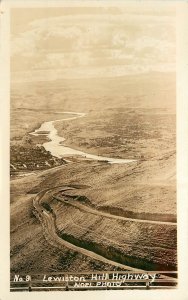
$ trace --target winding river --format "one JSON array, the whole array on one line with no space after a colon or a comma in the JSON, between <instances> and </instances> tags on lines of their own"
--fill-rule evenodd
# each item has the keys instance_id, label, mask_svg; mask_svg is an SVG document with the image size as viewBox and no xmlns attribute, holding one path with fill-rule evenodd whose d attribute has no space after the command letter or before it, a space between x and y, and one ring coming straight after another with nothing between
<instances>
[{"instance_id":1,"label":"winding river","mask_svg":"<svg viewBox=\"0 0 188 300\"><path fill-rule=\"evenodd\" d=\"M108 163L115 164L122 164L129 163L134 161L136 160L124 159L112 158L101 156L89 154L69 147L63 145L65 138L59 136L57 130L54 126L54 123L57 122L68 121L83 117L87 114L84 113L68 112L61 112L64 114L71 115L71 117L64 118L59 120L50 121L42 123L42 124L39 129L37 129L33 132L29 133L32 135L37 136L43 135L41 136L45 136L50 140L47 142L43 143L43 147L48 151L50 151L53 156L60 158L70 156L81 156L86 158L89 159L101 161L107 161Z\"/></svg>"}]
</instances>

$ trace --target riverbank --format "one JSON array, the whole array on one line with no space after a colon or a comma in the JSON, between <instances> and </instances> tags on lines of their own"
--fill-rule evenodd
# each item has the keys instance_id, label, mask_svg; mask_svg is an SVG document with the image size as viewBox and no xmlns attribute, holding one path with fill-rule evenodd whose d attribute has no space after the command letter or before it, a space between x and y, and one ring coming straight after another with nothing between
<instances>
[{"instance_id":1,"label":"riverbank","mask_svg":"<svg viewBox=\"0 0 188 300\"><path fill-rule=\"evenodd\" d=\"M147 160L157 159L169 151L175 150L175 124L176 116L167 109L152 109L130 108L124 109L105 109L102 111L92 111L82 118L65 123L66 122L54 122L55 128L57 129L58 135L65 138L64 144L68 147L94 155L109 157L123 159L134 159L138 160L142 159Z\"/></svg>"},{"instance_id":2,"label":"riverbank","mask_svg":"<svg viewBox=\"0 0 188 300\"><path fill-rule=\"evenodd\" d=\"M30 133L31 136L36 136L40 137L41 136L45 136L46 137L48 141L44 143L43 144L44 148L54 156L58 158L60 158L68 156L79 156L83 157L87 159L91 159L101 161L103 161L114 164L115 163L119 164L128 163L134 162L136 160L121 159L117 158L113 158L95 155L94 155L81 151L69 147L65 147L64 144L65 138L58 135L58 132L54 124L63 123L67 121L70 122L73 120L77 120L79 118L85 117L85 113L64 112L65 116L67 114L71 114L74 116L64 118L59 120L45 122L41 125L39 129L37 129L33 132Z\"/></svg>"},{"instance_id":3,"label":"riverbank","mask_svg":"<svg viewBox=\"0 0 188 300\"><path fill-rule=\"evenodd\" d=\"M62 121L54 123L61 140L65 138L63 145L90 154L106 157L124 159L135 159L135 162L120 164L109 164L104 161L87 159L77 156L70 158L71 162L57 167L38 172L29 176L15 179L11 181L11 271L19 274L33 272L73 271L112 270L112 266L103 264L66 248L59 250L48 243L44 237L42 227L33 212L32 200L34 196L42 190L58 186L88 186L77 190L76 195L85 200L96 211L115 214L139 216L150 216L152 220L162 215L175 219L176 215L176 177L175 162L176 158L175 119L175 105L174 74L149 74L149 75L112 79L72 81L72 80L53 82L49 84L42 82L20 86L12 92L16 118L16 122L12 124L13 132L19 137L28 137L28 133L38 129L42 123L65 118L55 112L66 111L86 112L86 116L68 121ZM176 250L176 228L172 233L172 225L157 226L148 224L141 227L139 222L132 224L116 219L112 220L104 216L99 216L87 211L53 202L52 207L57 216L58 228L63 236L75 243L96 249L102 253L109 250L112 257L119 250L135 254L134 260L139 257L147 262L161 263L175 268L177 263ZM51 142L45 136L48 132L43 129L40 136L30 136L35 145Z\"/></svg>"},{"instance_id":4,"label":"riverbank","mask_svg":"<svg viewBox=\"0 0 188 300\"><path fill-rule=\"evenodd\" d=\"M38 170L43 170L55 167L67 163L62 158L58 158L53 156L48 150L47 152L43 146L41 146L29 145L25 143L24 145L15 145L10 147L10 174L11 176L18 175L24 171L26 172Z\"/></svg>"}]
</instances>

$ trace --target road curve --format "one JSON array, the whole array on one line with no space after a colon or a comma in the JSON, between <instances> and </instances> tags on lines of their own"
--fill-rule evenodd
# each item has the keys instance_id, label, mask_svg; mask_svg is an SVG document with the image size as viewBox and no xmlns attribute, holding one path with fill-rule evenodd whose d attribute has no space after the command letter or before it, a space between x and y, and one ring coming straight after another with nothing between
<instances>
[{"instance_id":1,"label":"road curve","mask_svg":"<svg viewBox=\"0 0 188 300\"><path fill-rule=\"evenodd\" d=\"M87 206L75 201L76 200L70 201L66 201L59 197L54 195L53 198L54 198L59 201L63 202L67 204L77 208L83 211L85 211L92 214L101 216L114 219L122 220L127 221L144 223L159 224L161 225L164 224L173 226L177 226L177 224L173 222L157 221L153 220L139 219L131 218L115 215L108 213L104 213L106 212L99 211L91 207Z\"/></svg>"},{"instance_id":2,"label":"road curve","mask_svg":"<svg viewBox=\"0 0 188 300\"><path fill-rule=\"evenodd\" d=\"M51 193L51 189L48 189L43 191L39 192L33 200L33 207L34 205L36 215L39 219L43 228L44 235L47 241L52 245L60 249L63 247L66 247L74 251L78 252L91 258L107 264L113 265L113 266L122 268L123 269L132 271L143 272L144 270L139 269L124 265L108 259L91 251L85 249L81 247L75 245L71 243L64 240L58 236L54 218L52 214L48 212L42 207L41 206L40 202L45 199L47 195Z\"/></svg>"},{"instance_id":3,"label":"road curve","mask_svg":"<svg viewBox=\"0 0 188 300\"><path fill-rule=\"evenodd\" d=\"M62 249L62 247L66 247L89 257L104 263L112 265L116 267L119 267L126 270L126 271L141 272L147 272L146 270L134 268L108 259L92 251L90 251L86 249L75 245L62 239L62 238L58 236L58 232L53 214L46 211L41 205L41 201L48 200L49 196L53 196L55 190L57 193L58 191L70 189L71 187L66 186L62 187L63 186L57 186L59 187L49 188L39 192L33 200L33 205L35 214L39 219L43 228L44 237L51 245L60 249ZM161 274L161 279L167 280L171 280L173 278L172 277L165 275Z\"/></svg>"}]
</instances>

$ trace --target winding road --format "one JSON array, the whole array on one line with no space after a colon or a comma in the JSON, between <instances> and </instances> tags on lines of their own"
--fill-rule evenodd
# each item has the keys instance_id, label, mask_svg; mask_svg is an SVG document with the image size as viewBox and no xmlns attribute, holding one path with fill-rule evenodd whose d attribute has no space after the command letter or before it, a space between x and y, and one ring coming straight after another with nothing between
<instances>
[{"instance_id":1,"label":"winding road","mask_svg":"<svg viewBox=\"0 0 188 300\"><path fill-rule=\"evenodd\" d=\"M174 222L169 222L154 220L150 220L134 218L130 218L112 214L99 211L91 207L87 206L75 201L76 200L70 201L66 201L59 197L53 195L53 196L56 200L60 201L77 208L81 210L92 214L109 218L121 220L128 221L144 223L157 224L164 224L173 226L177 226L178 225Z\"/></svg>"},{"instance_id":2,"label":"winding road","mask_svg":"<svg viewBox=\"0 0 188 300\"><path fill-rule=\"evenodd\" d=\"M139 272L145 271L140 269L135 268L113 261L102 256L94 252L81 247L75 245L65 240L58 235L58 231L53 213L47 211L40 203L49 200L49 197L55 197L54 194L63 190L64 191L68 189L72 189L73 188L68 186L64 187L60 186L62 187L58 187L46 189L38 193L33 200L34 213L40 221L43 228L44 237L51 245L60 249L65 250L62 248L66 247L72 250L80 253L98 261L112 265L116 267L119 267L128 271L128 270ZM73 203L75 204L69 202L69 204L78 207L79 209L83 209L90 213L97 214L101 216L124 220L128 220L134 222L140 222L164 224L175 225L177 224L167 222L153 221L133 219L126 218L105 213L97 211L91 208L85 206L79 203ZM61 201L65 201L62 198ZM67 204L67 201L64 202Z\"/></svg>"},{"instance_id":3,"label":"winding road","mask_svg":"<svg viewBox=\"0 0 188 300\"><path fill-rule=\"evenodd\" d=\"M85 249L68 242L59 237L57 231L54 218L52 214L52 213L47 212L40 204L42 200L44 201L46 197L49 197L51 193L52 195L52 191L51 189L47 189L38 193L36 197L33 200L33 205L36 211L36 214L40 221L43 228L43 232L46 239L50 244L60 249L64 247L66 247L72 250L80 253L89 257L93 259L95 259L101 262L112 265L116 267L119 267L128 271L129 270L133 271L142 272L143 270L130 267L116 262L108 259L91 251ZM56 188L59 189L61 188ZM54 193L54 188L53 191Z\"/></svg>"}]
</instances>

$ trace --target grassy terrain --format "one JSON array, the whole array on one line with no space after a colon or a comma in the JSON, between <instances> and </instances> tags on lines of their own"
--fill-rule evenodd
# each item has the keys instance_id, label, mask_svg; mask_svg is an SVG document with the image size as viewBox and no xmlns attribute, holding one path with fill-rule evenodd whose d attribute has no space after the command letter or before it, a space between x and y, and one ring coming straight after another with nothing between
<instances>
[{"instance_id":1,"label":"grassy terrain","mask_svg":"<svg viewBox=\"0 0 188 300\"><path fill-rule=\"evenodd\" d=\"M11 147L29 147L29 151L38 144L42 144L44 138L40 139L35 137L31 138L32 147L27 144L28 133L39 127L42 122L64 118L56 112L64 111L85 112L87 116L68 122L59 122L55 124L59 134L66 138L66 144L72 147L86 152L110 157L131 158L137 159L134 163L128 164L113 165L96 161L88 161L77 158L73 159L71 163L59 166L22 178L17 178L11 181L11 268L12 272L19 272L63 270L96 270L113 269L114 267L102 264L67 249L60 251L48 244L44 238L41 225L32 212L32 196L43 189L60 185L80 184L89 186L89 188L76 190L74 194L82 196L89 201L86 205L90 205L96 209L101 211L123 216L134 216L139 214L140 218L149 216L154 219L164 217L169 221L176 218L176 193L175 182L176 178L175 159L175 74L159 74L154 74L125 78L101 80L71 80L49 83L44 82L12 86L11 135ZM144 224L121 221L98 217L71 207L59 203L54 201L50 203L56 215L58 228L64 238L87 248L91 247L102 254L109 249L109 257L114 258L118 252L118 259L125 259L131 264L154 266L159 265L165 268L175 268L177 263L176 258L176 228L165 225ZM15 151L13 151L12 159L15 159Z\"/></svg>"},{"instance_id":2,"label":"grassy terrain","mask_svg":"<svg viewBox=\"0 0 188 300\"><path fill-rule=\"evenodd\" d=\"M10 254L11 262L11 273L20 273L57 272L63 271L69 272L78 271L107 270L118 270L118 268L102 263L76 252L71 251L66 248L62 251L49 245L47 241L45 240L40 223L33 213L32 199L34 195L27 194L28 190L38 182L41 180L32 175L30 177L12 181L11 196L11 221L10 225L11 239L11 250Z\"/></svg>"},{"instance_id":3,"label":"grassy terrain","mask_svg":"<svg viewBox=\"0 0 188 300\"><path fill-rule=\"evenodd\" d=\"M121 263L127 264L137 268L150 269L175 268L176 262L176 250L173 248L176 243L176 227L163 224L150 224L119 220L115 220L105 217L95 215L95 216L88 213L71 207L67 204L56 203L55 200L52 206L54 211L57 212L56 217L56 222L60 231L62 232L63 236L66 235L74 237L81 246L82 242L85 247L90 249L94 248L96 252L101 253L108 258L116 260Z\"/></svg>"},{"instance_id":4,"label":"grassy terrain","mask_svg":"<svg viewBox=\"0 0 188 300\"><path fill-rule=\"evenodd\" d=\"M85 117L78 120L74 120L68 124L64 122L57 122L55 126L58 130L59 135L66 138L65 144L77 149L81 149L88 153L97 154L102 156L122 158L139 159L145 159L149 160L157 157L162 154L175 149L175 115L168 112L168 110L160 109L146 109L134 108L130 109L126 108L117 109L103 109L103 111L93 111L88 113Z\"/></svg>"},{"instance_id":5,"label":"grassy terrain","mask_svg":"<svg viewBox=\"0 0 188 300\"><path fill-rule=\"evenodd\" d=\"M62 233L64 238L79 244L93 249L97 249L98 253L105 253L106 249L110 247L110 258L117 257L117 252L125 264L127 261L130 265L135 266L135 260L138 267L157 268L169 268L171 269L176 267L176 226L149 224L144 224L113 220L106 218L97 217L71 207L65 206L54 201L50 204L56 215L56 221L59 229ZM25 251L26 243L22 236L25 231L24 237L28 236L29 243L28 247L33 249L34 254L42 248L46 253L45 243L32 246L34 241L31 237L35 232L34 228L31 233L29 229L32 222L38 222L32 214L32 204L26 203L28 194L36 193L46 188L69 184L87 184L91 188L82 189L75 191L80 195L86 195L91 202L97 209L103 206L104 200L108 212L111 205L109 202L113 200L113 207L117 207L121 201L124 211L127 209L143 213L143 207L135 200L130 207L128 205L129 197L120 192L126 184L126 178L130 177L127 184L131 181L131 173L136 172L136 167L131 165L120 168L106 164L105 165L94 162L89 163L85 162L79 163L73 163L43 172L37 176L32 175L26 178L12 181L12 191L15 204L11 205L11 211L20 217L22 228L21 233L18 224L18 219L14 224L16 229L12 237L12 247L22 245L20 252ZM158 194L156 193L148 202L146 198L144 212L149 212L155 215L159 210L162 214L175 213L175 209L170 209L175 206L173 192L170 200L168 195L162 198L160 205L156 206ZM116 185L111 183L113 179L107 183L107 178L109 178L109 172L121 175L120 170L123 174L130 173L122 180L122 175L117 183L119 188L118 190ZM148 184L137 183L137 187L145 189L148 194ZM135 192L135 185L129 185L129 192L131 198L131 191ZM24 217L29 222L28 214L33 221L27 225L24 222ZM32 270L36 270L33 264L36 258L38 262L38 256L33 260L33 256L31 256L32 264ZM17 260L12 259L12 266L13 270L17 264ZM118 192L119 196L114 197L114 191ZM42 240L42 233L40 230L39 236ZM19 263L20 269L24 261ZM54 268L59 267L54 262ZM39 231L40 224L36 225ZM22 202L20 199L20 194L22 194ZM48 256L52 250L48 250ZM14 222L14 217L10 219ZM17 210L14 209L16 204ZM117 206L115 200L115 199L117 199ZM28 256L26 260L30 260Z\"/></svg>"}]
</instances>

